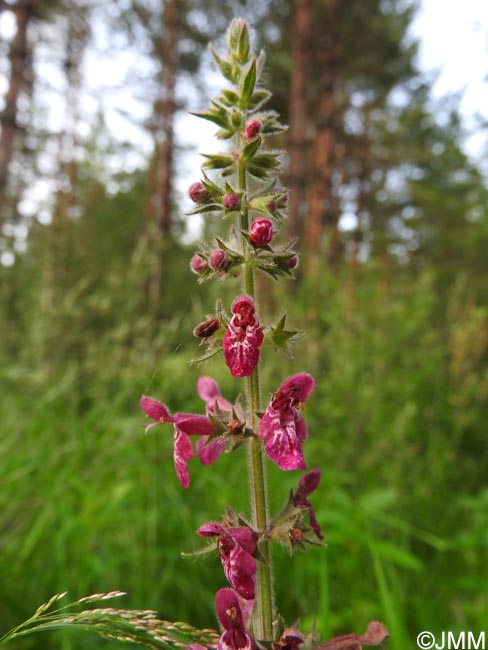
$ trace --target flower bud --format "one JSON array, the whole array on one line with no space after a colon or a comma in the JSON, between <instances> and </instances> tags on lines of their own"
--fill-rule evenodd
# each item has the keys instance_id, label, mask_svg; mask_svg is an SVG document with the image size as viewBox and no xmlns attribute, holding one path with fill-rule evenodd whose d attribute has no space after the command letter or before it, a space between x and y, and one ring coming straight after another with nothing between
<instances>
[{"instance_id":1,"label":"flower bud","mask_svg":"<svg viewBox=\"0 0 488 650\"><path fill-rule=\"evenodd\" d=\"M191 259L190 263L190 267L192 271L196 274L200 275L204 273L208 269L208 265L207 261L197 254L195 254Z\"/></svg>"},{"instance_id":2,"label":"flower bud","mask_svg":"<svg viewBox=\"0 0 488 650\"><path fill-rule=\"evenodd\" d=\"M202 202L209 196L209 192L202 182L194 182L190 187L188 191L189 196L193 202L198 203Z\"/></svg>"},{"instance_id":3,"label":"flower bud","mask_svg":"<svg viewBox=\"0 0 488 650\"><path fill-rule=\"evenodd\" d=\"M200 323L194 328L193 333L195 337L205 339L210 337L217 332L220 327L219 319L213 318L204 321Z\"/></svg>"},{"instance_id":4,"label":"flower bud","mask_svg":"<svg viewBox=\"0 0 488 650\"><path fill-rule=\"evenodd\" d=\"M210 267L215 270L220 270L225 271L228 266L229 266L230 260L229 256L227 252L221 249L216 249L210 253L209 261Z\"/></svg>"},{"instance_id":5,"label":"flower bud","mask_svg":"<svg viewBox=\"0 0 488 650\"><path fill-rule=\"evenodd\" d=\"M299 262L299 260L298 255L294 254L287 260L286 264L289 269L293 269L297 267Z\"/></svg>"},{"instance_id":6,"label":"flower bud","mask_svg":"<svg viewBox=\"0 0 488 650\"><path fill-rule=\"evenodd\" d=\"M250 231L250 241L253 246L258 248L265 246L271 242L273 235L273 226L271 221L266 218L260 218L253 221Z\"/></svg>"},{"instance_id":7,"label":"flower bud","mask_svg":"<svg viewBox=\"0 0 488 650\"><path fill-rule=\"evenodd\" d=\"M247 122L244 133L244 136L247 141L251 141L256 139L260 133L262 129L262 124L260 120L256 119L252 119Z\"/></svg>"},{"instance_id":8,"label":"flower bud","mask_svg":"<svg viewBox=\"0 0 488 650\"><path fill-rule=\"evenodd\" d=\"M225 209L232 210L236 210L239 206L240 203L238 195L234 193L228 193L223 196L223 205Z\"/></svg>"}]
</instances>

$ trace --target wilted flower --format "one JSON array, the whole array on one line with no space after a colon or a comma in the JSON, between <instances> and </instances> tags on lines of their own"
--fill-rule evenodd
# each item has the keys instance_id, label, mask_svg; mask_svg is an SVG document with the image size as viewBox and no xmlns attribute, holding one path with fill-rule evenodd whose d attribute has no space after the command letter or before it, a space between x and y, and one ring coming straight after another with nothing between
<instances>
[{"instance_id":1,"label":"wilted flower","mask_svg":"<svg viewBox=\"0 0 488 650\"><path fill-rule=\"evenodd\" d=\"M376 646L382 644L384 640L389 637L389 633L383 624L377 621L371 621L368 625L367 629L364 635L353 634L341 635L317 646L318 650L362 650L363 645L370 646Z\"/></svg>"},{"instance_id":2,"label":"wilted flower","mask_svg":"<svg viewBox=\"0 0 488 650\"><path fill-rule=\"evenodd\" d=\"M196 203L199 203L203 201L209 196L209 192L205 186L202 182L199 181L192 184L189 188L188 193L191 200Z\"/></svg>"},{"instance_id":3,"label":"wilted flower","mask_svg":"<svg viewBox=\"0 0 488 650\"><path fill-rule=\"evenodd\" d=\"M239 296L234 302L232 308L233 317L231 319L223 340L223 350L226 363L233 376L240 377L250 376L259 361L260 347L264 338L263 333L255 314L254 302L248 296Z\"/></svg>"},{"instance_id":4,"label":"wilted flower","mask_svg":"<svg viewBox=\"0 0 488 650\"><path fill-rule=\"evenodd\" d=\"M238 195L232 192L228 193L223 196L223 204L224 208L230 210L234 210L238 209L240 202Z\"/></svg>"},{"instance_id":5,"label":"wilted flower","mask_svg":"<svg viewBox=\"0 0 488 650\"><path fill-rule=\"evenodd\" d=\"M269 458L283 470L306 469L302 448L303 443L307 437L307 431L305 423L297 409L307 400L314 388L315 382L309 374L299 373L288 378L273 396L267 407L259 427L258 434L265 442L264 448Z\"/></svg>"},{"instance_id":6,"label":"wilted flower","mask_svg":"<svg viewBox=\"0 0 488 650\"><path fill-rule=\"evenodd\" d=\"M190 478L187 465L188 461L192 459L194 455L189 435L208 436L213 432L214 426L206 416L200 415L186 414L178 413L171 416L166 407L158 401L146 396L142 396L140 400L140 405L145 414L154 421L145 427L145 432L157 424L172 423L174 427L174 461L176 473L181 484L184 488L188 488L190 482Z\"/></svg>"},{"instance_id":7,"label":"wilted flower","mask_svg":"<svg viewBox=\"0 0 488 650\"><path fill-rule=\"evenodd\" d=\"M223 271L229 266L230 260L229 256L227 252L221 249L216 249L211 252L209 259L210 267L215 270L219 270Z\"/></svg>"},{"instance_id":8,"label":"wilted flower","mask_svg":"<svg viewBox=\"0 0 488 650\"><path fill-rule=\"evenodd\" d=\"M218 331L220 327L220 321L216 318L212 318L201 322L193 328L193 333L196 338L206 339L212 336Z\"/></svg>"},{"instance_id":9,"label":"wilted flower","mask_svg":"<svg viewBox=\"0 0 488 650\"><path fill-rule=\"evenodd\" d=\"M250 242L256 248L265 246L271 242L273 235L273 224L268 218L258 218L251 223L250 234Z\"/></svg>"},{"instance_id":10,"label":"wilted flower","mask_svg":"<svg viewBox=\"0 0 488 650\"><path fill-rule=\"evenodd\" d=\"M199 275L203 274L208 268L208 264L206 260L196 253L191 259L190 263L190 267L193 272Z\"/></svg>"},{"instance_id":11,"label":"wilted flower","mask_svg":"<svg viewBox=\"0 0 488 650\"><path fill-rule=\"evenodd\" d=\"M262 122L259 120L254 118L249 120L246 125L244 132L244 136L247 141L251 141L256 139L260 133L262 129Z\"/></svg>"},{"instance_id":12,"label":"wilted flower","mask_svg":"<svg viewBox=\"0 0 488 650\"><path fill-rule=\"evenodd\" d=\"M287 628L282 634L280 638L277 642L272 642L272 650L298 650L299 645L301 645L304 641L304 639L300 633L296 630L292 628Z\"/></svg>"},{"instance_id":13,"label":"wilted flower","mask_svg":"<svg viewBox=\"0 0 488 650\"><path fill-rule=\"evenodd\" d=\"M225 588L218 591L216 595L216 611L218 619L224 630L217 647L217 650L254 650L255 645L253 640L246 630L242 608L239 598L235 592L229 588Z\"/></svg>"},{"instance_id":14,"label":"wilted flower","mask_svg":"<svg viewBox=\"0 0 488 650\"><path fill-rule=\"evenodd\" d=\"M206 403L206 415L217 415L217 410L230 413L232 412L232 405L229 401L222 397L218 384L211 377L205 376L201 376L197 382L197 392L200 398ZM226 445L225 441L218 439L208 441L208 436L203 436L197 441L196 445L197 453L203 465L209 465L213 463L224 450Z\"/></svg>"},{"instance_id":15,"label":"wilted flower","mask_svg":"<svg viewBox=\"0 0 488 650\"><path fill-rule=\"evenodd\" d=\"M227 528L216 522L210 522L199 527L198 534L207 537L218 536L217 546L227 580L240 596L247 601L255 599L255 584L256 562L252 554L256 549L256 541L254 532L246 526Z\"/></svg>"},{"instance_id":16,"label":"wilted flower","mask_svg":"<svg viewBox=\"0 0 488 650\"><path fill-rule=\"evenodd\" d=\"M300 479L297 491L293 496L293 504L297 507L305 509L307 512L310 520L310 524L319 541L324 539L322 534L312 506L308 498L317 488L321 478L321 471L317 468L307 473Z\"/></svg>"}]
</instances>

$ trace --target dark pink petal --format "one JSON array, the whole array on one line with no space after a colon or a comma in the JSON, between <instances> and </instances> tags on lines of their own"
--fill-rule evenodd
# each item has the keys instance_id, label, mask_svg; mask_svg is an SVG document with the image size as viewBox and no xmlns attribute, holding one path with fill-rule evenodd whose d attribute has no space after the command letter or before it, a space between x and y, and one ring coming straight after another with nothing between
<instances>
[{"instance_id":1,"label":"dark pink petal","mask_svg":"<svg viewBox=\"0 0 488 650\"><path fill-rule=\"evenodd\" d=\"M187 462L193 458L194 454L190 440L187 434L179 429L175 425L174 440L174 463L177 476L183 488L188 488L190 483L190 478L187 465Z\"/></svg>"},{"instance_id":2,"label":"dark pink petal","mask_svg":"<svg viewBox=\"0 0 488 650\"><path fill-rule=\"evenodd\" d=\"M256 549L256 538L255 534L253 530L247 526L240 526L228 529L228 532L239 545L245 550L249 553L254 553Z\"/></svg>"},{"instance_id":3,"label":"dark pink petal","mask_svg":"<svg viewBox=\"0 0 488 650\"><path fill-rule=\"evenodd\" d=\"M208 522L200 527L197 532L198 534L206 537L226 535L227 531L222 525L217 522Z\"/></svg>"},{"instance_id":4,"label":"dark pink petal","mask_svg":"<svg viewBox=\"0 0 488 650\"><path fill-rule=\"evenodd\" d=\"M172 420L177 428L188 435L202 435L207 436L211 434L215 427L206 416L201 415L185 414L178 413L174 415Z\"/></svg>"},{"instance_id":5,"label":"dark pink petal","mask_svg":"<svg viewBox=\"0 0 488 650\"><path fill-rule=\"evenodd\" d=\"M257 320L253 315L251 322L244 324L239 324L239 316L235 315L231 320L229 324L223 340L223 350L226 363L230 370L232 375L238 377L250 376L259 362L260 350L264 337L262 330Z\"/></svg>"},{"instance_id":6,"label":"dark pink petal","mask_svg":"<svg viewBox=\"0 0 488 650\"><path fill-rule=\"evenodd\" d=\"M301 431L300 437L297 436L296 423L295 417L296 413L293 409L288 409L282 412L276 411L271 402L268 406L259 426L258 435L266 441L264 448L267 455L274 462L282 469L286 471L296 469L306 469L302 448L302 438L304 432L306 436L306 429Z\"/></svg>"},{"instance_id":7,"label":"dark pink petal","mask_svg":"<svg viewBox=\"0 0 488 650\"><path fill-rule=\"evenodd\" d=\"M209 465L213 464L226 448L226 441L217 438L209 442L208 441L208 436L204 436L199 438L196 444L197 455L203 465Z\"/></svg>"},{"instance_id":8,"label":"dark pink petal","mask_svg":"<svg viewBox=\"0 0 488 650\"><path fill-rule=\"evenodd\" d=\"M172 418L166 408L163 404L156 400L146 396L142 396L140 400L140 405L145 414L152 419L156 420L158 422L171 422Z\"/></svg>"},{"instance_id":9,"label":"dark pink petal","mask_svg":"<svg viewBox=\"0 0 488 650\"><path fill-rule=\"evenodd\" d=\"M237 595L232 589L226 588L218 591L216 595L216 610L217 616L224 630L218 644L218 650L252 650L255 646L253 640L247 632L244 623L244 619L242 609Z\"/></svg>"},{"instance_id":10,"label":"dark pink petal","mask_svg":"<svg viewBox=\"0 0 488 650\"><path fill-rule=\"evenodd\" d=\"M306 401L310 396L315 386L315 382L311 375L304 373L299 373L289 377L289 378L285 380L279 390L280 394L286 395L293 399L293 403L295 404Z\"/></svg>"},{"instance_id":11,"label":"dark pink petal","mask_svg":"<svg viewBox=\"0 0 488 650\"><path fill-rule=\"evenodd\" d=\"M224 551L221 551L221 557L225 575L228 581L240 596L247 600L254 600L255 596L255 576L257 568L255 559L234 541L234 545L228 553L228 555L224 556ZM221 548L228 544L230 547L230 538L226 540L222 540Z\"/></svg>"},{"instance_id":12,"label":"dark pink petal","mask_svg":"<svg viewBox=\"0 0 488 650\"><path fill-rule=\"evenodd\" d=\"M200 398L205 402L207 409L207 413L215 414L215 404L217 403L218 408L222 411L232 411L232 404L222 397L217 382L210 377L206 376L200 376L197 382L197 392Z\"/></svg>"},{"instance_id":13,"label":"dark pink petal","mask_svg":"<svg viewBox=\"0 0 488 650\"><path fill-rule=\"evenodd\" d=\"M309 496L316 490L320 482L321 478L321 474L320 469L316 468L306 474L300 479L297 491L294 500L296 505L298 505Z\"/></svg>"},{"instance_id":14,"label":"dark pink petal","mask_svg":"<svg viewBox=\"0 0 488 650\"><path fill-rule=\"evenodd\" d=\"M321 477L320 469L316 468L303 476L300 480L297 491L294 496L293 502L296 507L301 507L307 510L310 521L310 524L315 534L320 541L324 539L314 511L313 507L308 498L318 487Z\"/></svg>"}]
</instances>

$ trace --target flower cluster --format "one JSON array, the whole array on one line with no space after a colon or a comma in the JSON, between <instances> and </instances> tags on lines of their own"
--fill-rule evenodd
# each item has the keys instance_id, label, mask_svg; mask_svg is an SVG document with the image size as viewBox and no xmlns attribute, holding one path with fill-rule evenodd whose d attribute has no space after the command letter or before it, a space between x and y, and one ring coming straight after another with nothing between
<instances>
[{"instance_id":1,"label":"flower cluster","mask_svg":"<svg viewBox=\"0 0 488 650\"><path fill-rule=\"evenodd\" d=\"M318 645L314 637L308 640L296 629L289 627L277 633L269 546L275 542L284 543L293 551L307 543L320 545L324 538L310 499L320 484L320 469L314 469L303 475L282 510L271 519L268 512L264 465L266 457L283 471L306 470L304 445L309 433L301 412L316 386L311 374L300 372L285 379L261 412L259 371L264 341L287 350L297 333L285 330L286 313L276 325L261 324L254 288L254 271L259 270L275 279L292 276L299 260L292 243L278 245L280 222L284 219L288 198L287 190L277 184L281 153L265 148L267 138L284 130L275 112L261 110L271 93L260 85L264 56L253 57L250 47L248 27L244 20L235 19L227 35L228 52L225 58L211 50L218 68L231 87L226 87L205 111L194 114L220 127L216 137L233 142L230 152L204 155L201 179L191 184L188 193L194 206L190 214L220 214L224 219L236 217L227 239L217 237L210 243L202 243L191 259L190 267L200 280L233 280L241 271L242 287L232 304L230 316L226 315L219 301L215 314L206 317L192 330L196 337L210 347L204 358L222 354L232 377L244 379L246 408L242 410L239 400L234 404L222 396L218 384L208 376L198 378L197 392L206 407L203 414L170 413L164 404L147 396L141 397L141 408L152 421L145 427L146 431L158 424L172 423L174 431L174 463L178 479L185 489L191 483L187 464L195 456L190 436L196 436L196 453L203 465L212 465L223 452L247 446L250 470L249 477L253 515L251 523L228 509L221 523L210 521L200 526L197 534L209 540L208 549L217 550L228 586L217 591L215 605L222 632L217 650L253 650L264 647L274 650L297 650L303 645L315 650L357 650L364 645L381 643L388 634L381 624L373 622L365 635L346 635ZM193 643L192 650L205 650L205 646Z\"/></svg>"}]
</instances>

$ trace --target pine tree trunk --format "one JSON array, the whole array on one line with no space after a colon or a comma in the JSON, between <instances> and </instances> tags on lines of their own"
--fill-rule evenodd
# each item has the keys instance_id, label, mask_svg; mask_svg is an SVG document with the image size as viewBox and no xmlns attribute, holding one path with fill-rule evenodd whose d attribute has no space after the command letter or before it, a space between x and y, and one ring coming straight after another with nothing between
<instances>
[{"instance_id":1,"label":"pine tree trunk","mask_svg":"<svg viewBox=\"0 0 488 650\"><path fill-rule=\"evenodd\" d=\"M308 195L308 212L306 236L307 250L310 264L314 266L320 252L324 226L327 222L331 222L332 202L331 197L332 191L334 136L335 100L334 92L335 88L336 62L335 19L337 0L330 0L327 4L326 17L323 21L327 30L326 39L322 53L320 86L318 100L318 109L316 115L316 127L312 155L312 180Z\"/></svg>"},{"instance_id":2,"label":"pine tree trunk","mask_svg":"<svg viewBox=\"0 0 488 650\"><path fill-rule=\"evenodd\" d=\"M37 0L20 0L9 8L15 15L17 24L16 31L11 43L9 52L10 66L10 75L9 84L5 98L5 106L0 119L1 124L0 145L0 219L5 200L9 168L12 157L16 132L18 128L17 121L17 109L18 99L25 84L25 74L28 51L27 33L29 22L36 13L36 9L38 4Z\"/></svg>"},{"instance_id":3,"label":"pine tree trunk","mask_svg":"<svg viewBox=\"0 0 488 650\"><path fill-rule=\"evenodd\" d=\"M160 44L162 73L161 84L160 121L163 136L159 148L159 163L157 175L157 191L159 199L158 223L164 241L171 229L172 190L173 172L174 128L175 98L176 60L176 45L178 22L178 10L176 0L166 0L164 10L165 36Z\"/></svg>"},{"instance_id":4,"label":"pine tree trunk","mask_svg":"<svg viewBox=\"0 0 488 650\"><path fill-rule=\"evenodd\" d=\"M306 160L308 101L307 103L308 72L310 68L310 49L312 14L312 5L311 0L294 0L293 4L292 43L292 63L290 109L289 154L290 158L289 171L289 183L290 193L288 206L289 232L291 237L299 237L302 233L301 207L304 199L306 176Z\"/></svg>"}]
</instances>

